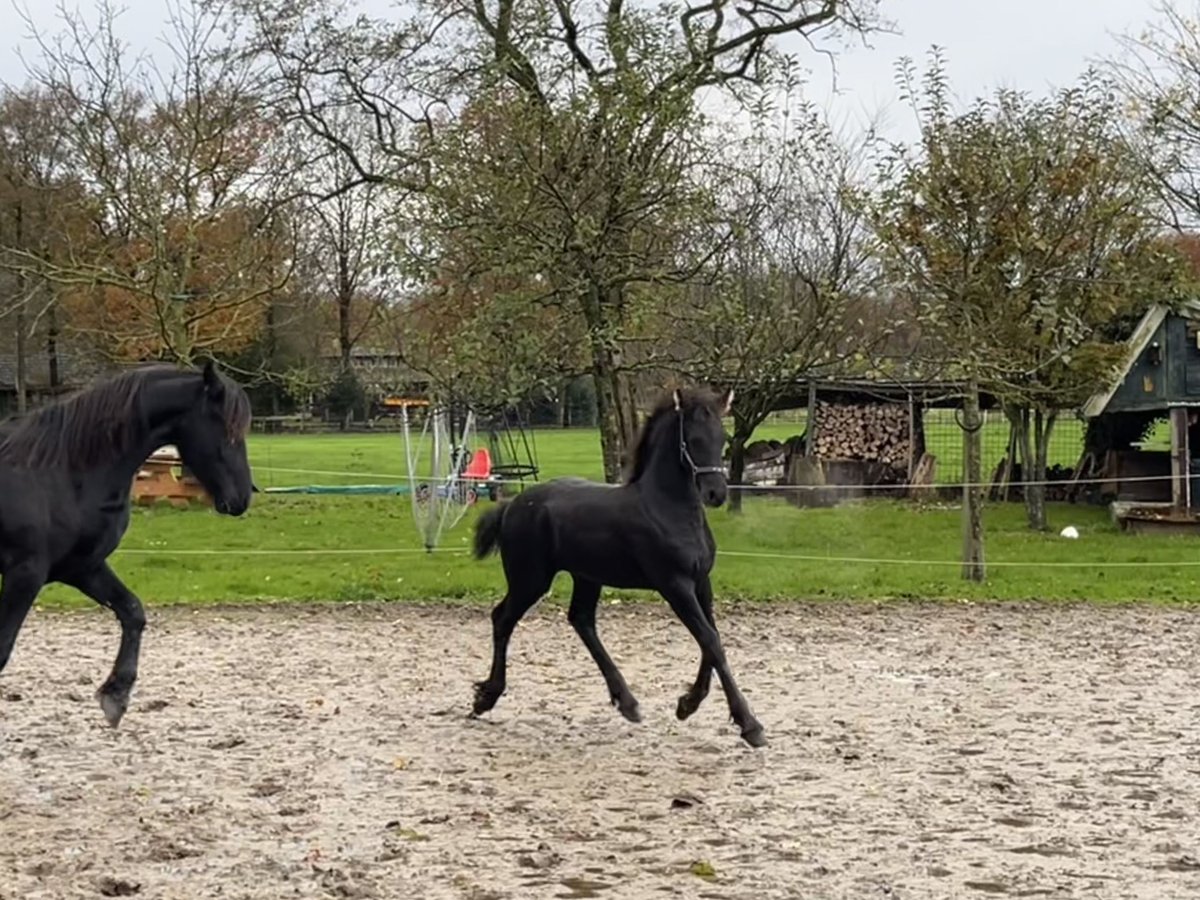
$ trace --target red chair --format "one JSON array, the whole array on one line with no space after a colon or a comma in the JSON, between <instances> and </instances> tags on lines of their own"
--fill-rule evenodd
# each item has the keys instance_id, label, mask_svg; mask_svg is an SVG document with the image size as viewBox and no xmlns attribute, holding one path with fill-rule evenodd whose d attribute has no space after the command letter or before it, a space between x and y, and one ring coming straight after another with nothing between
<instances>
[{"instance_id":1,"label":"red chair","mask_svg":"<svg viewBox=\"0 0 1200 900\"><path fill-rule=\"evenodd\" d=\"M474 452L469 463L462 473L462 478L475 481L488 481L491 476L491 457L487 448L479 447Z\"/></svg>"}]
</instances>

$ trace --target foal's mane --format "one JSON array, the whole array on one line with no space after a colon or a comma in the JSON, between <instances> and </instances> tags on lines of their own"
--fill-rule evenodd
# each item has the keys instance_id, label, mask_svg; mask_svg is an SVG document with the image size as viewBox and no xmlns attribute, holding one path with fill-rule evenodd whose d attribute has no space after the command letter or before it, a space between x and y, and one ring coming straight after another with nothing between
<instances>
[{"instance_id":1,"label":"foal's mane","mask_svg":"<svg viewBox=\"0 0 1200 900\"><path fill-rule=\"evenodd\" d=\"M200 379L200 371L165 364L151 364L130 369L95 383L65 398L27 414L0 424L0 461L29 468L59 467L79 470L115 461L146 437L150 426L143 416L140 401L147 386L169 379L193 375ZM228 435L231 439L244 434L250 423L250 402L240 386L221 375L225 387L222 413Z\"/></svg>"},{"instance_id":2,"label":"foal's mane","mask_svg":"<svg viewBox=\"0 0 1200 900\"><path fill-rule=\"evenodd\" d=\"M667 392L658 402L642 426L632 451L626 479L627 485L637 481L645 474L660 423L668 417L673 417L676 412L673 392ZM720 408L720 400L714 392L704 388L686 388L680 390L680 413L685 416L694 409L708 407L715 411Z\"/></svg>"}]
</instances>

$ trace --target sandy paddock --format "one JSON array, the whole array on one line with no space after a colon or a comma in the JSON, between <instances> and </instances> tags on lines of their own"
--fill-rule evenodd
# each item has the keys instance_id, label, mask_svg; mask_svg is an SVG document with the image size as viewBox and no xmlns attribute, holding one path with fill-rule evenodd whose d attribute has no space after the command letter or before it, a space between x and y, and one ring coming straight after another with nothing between
<instances>
[{"instance_id":1,"label":"sandy paddock","mask_svg":"<svg viewBox=\"0 0 1200 900\"><path fill-rule=\"evenodd\" d=\"M609 707L602 680L559 609L535 613L518 629L511 656L509 693L483 721L467 718L472 683L487 671L489 623L484 607L344 606L153 610L133 707L119 731L108 729L91 697L116 650L116 625L104 613L34 614L0 683L0 898L131 896L147 898L776 898L1195 898L1200 890L1200 614L1157 607L826 604L720 609L729 658L772 743L765 751L750 751L737 737L718 691L687 724L673 719L676 698L694 673L698 653L684 629L660 606L602 608L600 631L642 705L645 722L631 726Z\"/></svg>"}]
</instances>

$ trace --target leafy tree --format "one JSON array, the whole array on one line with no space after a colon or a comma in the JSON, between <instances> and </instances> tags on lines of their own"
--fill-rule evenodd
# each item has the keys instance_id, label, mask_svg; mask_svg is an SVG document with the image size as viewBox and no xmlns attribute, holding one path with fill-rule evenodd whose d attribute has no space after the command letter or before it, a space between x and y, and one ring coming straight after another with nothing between
<instances>
[{"instance_id":1,"label":"leafy tree","mask_svg":"<svg viewBox=\"0 0 1200 900\"><path fill-rule=\"evenodd\" d=\"M1044 481L1046 451L1057 411L1079 404L1110 373L1122 347L1105 334L1105 324L1162 297L1174 280L1175 262L1156 239L1153 198L1146 176L1115 127L1118 112L1111 88L1093 73L1048 99L1035 100L1007 90L977 101L962 114L952 112L943 62L935 52L921 92L909 93L922 121L919 148L893 147L884 159L874 221L889 274L913 302L927 351L944 361L945 369L964 383L965 522L964 571L969 578L983 578L978 396L981 388L1001 397L1021 441L1025 480ZM1045 528L1044 492L1035 486L1025 491L1031 527ZM903 68L902 83L912 88L911 66Z\"/></svg>"},{"instance_id":2,"label":"leafy tree","mask_svg":"<svg viewBox=\"0 0 1200 900\"><path fill-rule=\"evenodd\" d=\"M429 199L422 241L436 247L435 229L473 243L472 255L492 273L541 275L562 310L577 319L587 342L588 366L595 384L606 477L619 478L622 453L637 429L630 363L640 319L663 285L689 280L713 250L689 245L690 228L713 209L711 186L719 182L697 101L700 92L716 88L736 99L738 86L771 79L779 58L774 46L789 33L815 41L826 32L866 30L875 0L799 0L783 6L758 0L648 5L612 0L597 5L565 0L460 4L419 3L411 17L390 25L360 18L337 25L337 9L314 0L299 14L291 4L245 0L257 26L256 42L279 64L293 107L319 132L335 140L324 112L339 104L354 104L369 116L389 153L390 173L373 171L356 157L362 178L419 186ZM383 71L398 74L396 86L384 85Z\"/></svg>"}]
</instances>

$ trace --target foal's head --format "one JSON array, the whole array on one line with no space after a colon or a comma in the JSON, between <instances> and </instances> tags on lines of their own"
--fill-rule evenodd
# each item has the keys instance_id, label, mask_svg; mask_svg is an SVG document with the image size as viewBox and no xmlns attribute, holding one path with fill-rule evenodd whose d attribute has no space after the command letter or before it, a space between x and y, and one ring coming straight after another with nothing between
<instances>
[{"instance_id":1,"label":"foal's head","mask_svg":"<svg viewBox=\"0 0 1200 900\"><path fill-rule=\"evenodd\" d=\"M193 473L213 499L215 509L220 513L237 516L246 511L250 504L253 488L245 441L245 436L250 424L250 402L241 386L217 372L210 360L200 374L194 401L188 404L171 426L167 439L175 445L185 466Z\"/></svg>"},{"instance_id":2,"label":"foal's head","mask_svg":"<svg viewBox=\"0 0 1200 900\"><path fill-rule=\"evenodd\" d=\"M640 440L634 450L630 482L637 481L647 473L652 451L662 447L661 464L682 472L683 476L695 486L703 503L711 507L720 507L727 498L727 484L723 462L724 430L721 417L728 414L733 397L732 389L721 395L703 389L677 389L657 406L645 424Z\"/></svg>"}]
</instances>

